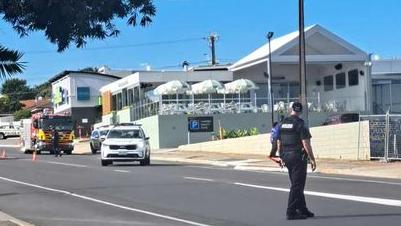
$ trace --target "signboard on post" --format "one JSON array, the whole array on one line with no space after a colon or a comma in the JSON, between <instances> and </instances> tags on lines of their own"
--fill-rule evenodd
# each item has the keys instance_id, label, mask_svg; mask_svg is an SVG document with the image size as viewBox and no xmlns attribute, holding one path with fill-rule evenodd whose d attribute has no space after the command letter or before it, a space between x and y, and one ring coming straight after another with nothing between
<instances>
[{"instance_id":1,"label":"signboard on post","mask_svg":"<svg viewBox=\"0 0 401 226\"><path fill-rule=\"evenodd\" d=\"M188 120L188 131L191 132L213 132L214 130L213 121L213 117L208 116L206 117L189 117Z\"/></svg>"}]
</instances>

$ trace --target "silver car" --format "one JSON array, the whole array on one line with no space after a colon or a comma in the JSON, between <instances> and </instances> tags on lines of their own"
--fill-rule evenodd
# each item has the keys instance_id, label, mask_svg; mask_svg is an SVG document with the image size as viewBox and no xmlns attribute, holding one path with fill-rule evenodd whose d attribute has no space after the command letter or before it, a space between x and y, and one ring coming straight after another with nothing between
<instances>
[{"instance_id":1,"label":"silver car","mask_svg":"<svg viewBox=\"0 0 401 226\"><path fill-rule=\"evenodd\" d=\"M103 127L100 127L94 130L91 135L90 140L90 146L92 154L96 154L101 148L102 143L105 139L109 131L109 127L107 126Z\"/></svg>"}]
</instances>

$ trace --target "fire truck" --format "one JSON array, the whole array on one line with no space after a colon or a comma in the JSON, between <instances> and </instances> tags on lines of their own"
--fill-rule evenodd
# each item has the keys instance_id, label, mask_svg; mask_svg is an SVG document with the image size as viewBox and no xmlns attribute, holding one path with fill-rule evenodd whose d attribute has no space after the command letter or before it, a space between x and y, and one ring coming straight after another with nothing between
<instances>
[{"instance_id":1,"label":"fire truck","mask_svg":"<svg viewBox=\"0 0 401 226\"><path fill-rule=\"evenodd\" d=\"M52 129L55 129L59 134L59 146L60 150L67 154L71 154L74 148L73 143L74 139L73 126L73 122L71 116L65 115L52 114L47 111L43 111L45 112L36 113L32 115L30 119L25 119L21 120L21 150L26 153L30 153L34 151L39 154L43 151L47 151L53 154L52 141Z\"/></svg>"}]
</instances>

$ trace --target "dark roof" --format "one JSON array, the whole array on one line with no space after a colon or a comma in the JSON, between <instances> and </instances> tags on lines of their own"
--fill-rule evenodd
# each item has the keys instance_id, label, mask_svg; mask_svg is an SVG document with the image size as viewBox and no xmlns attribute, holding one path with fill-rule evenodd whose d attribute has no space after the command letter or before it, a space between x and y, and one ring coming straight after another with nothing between
<instances>
[{"instance_id":1,"label":"dark roof","mask_svg":"<svg viewBox=\"0 0 401 226\"><path fill-rule=\"evenodd\" d=\"M75 73L87 74L94 75L103 76L112 78L121 79L121 77L113 75L105 74L96 72L78 71L73 71L67 70L62 72L58 74L57 74L51 78L49 80L50 83L52 83L68 75L68 74Z\"/></svg>"},{"instance_id":2,"label":"dark roof","mask_svg":"<svg viewBox=\"0 0 401 226\"><path fill-rule=\"evenodd\" d=\"M224 65L204 65L198 66L193 68L193 71L228 71L228 67L232 64L228 64Z\"/></svg>"}]
</instances>

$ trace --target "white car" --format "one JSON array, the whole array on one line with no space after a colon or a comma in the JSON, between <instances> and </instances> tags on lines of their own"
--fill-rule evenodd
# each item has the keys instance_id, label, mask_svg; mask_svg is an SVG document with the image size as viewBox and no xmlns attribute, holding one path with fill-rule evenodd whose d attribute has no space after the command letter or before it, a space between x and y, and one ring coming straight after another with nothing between
<instances>
[{"instance_id":1,"label":"white car","mask_svg":"<svg viewBox=\"0 0 401 226\"><path fill-rule=\"evenodd\" d=\"M131 126L117 126L110 129L105 140L102 142L101 149L101 165L106 166L115 162L139 161L141 165L150 165L150 151L149 138L145 136L145 134L140 126L133 125Z\"/></svg>"}]
</instances>

